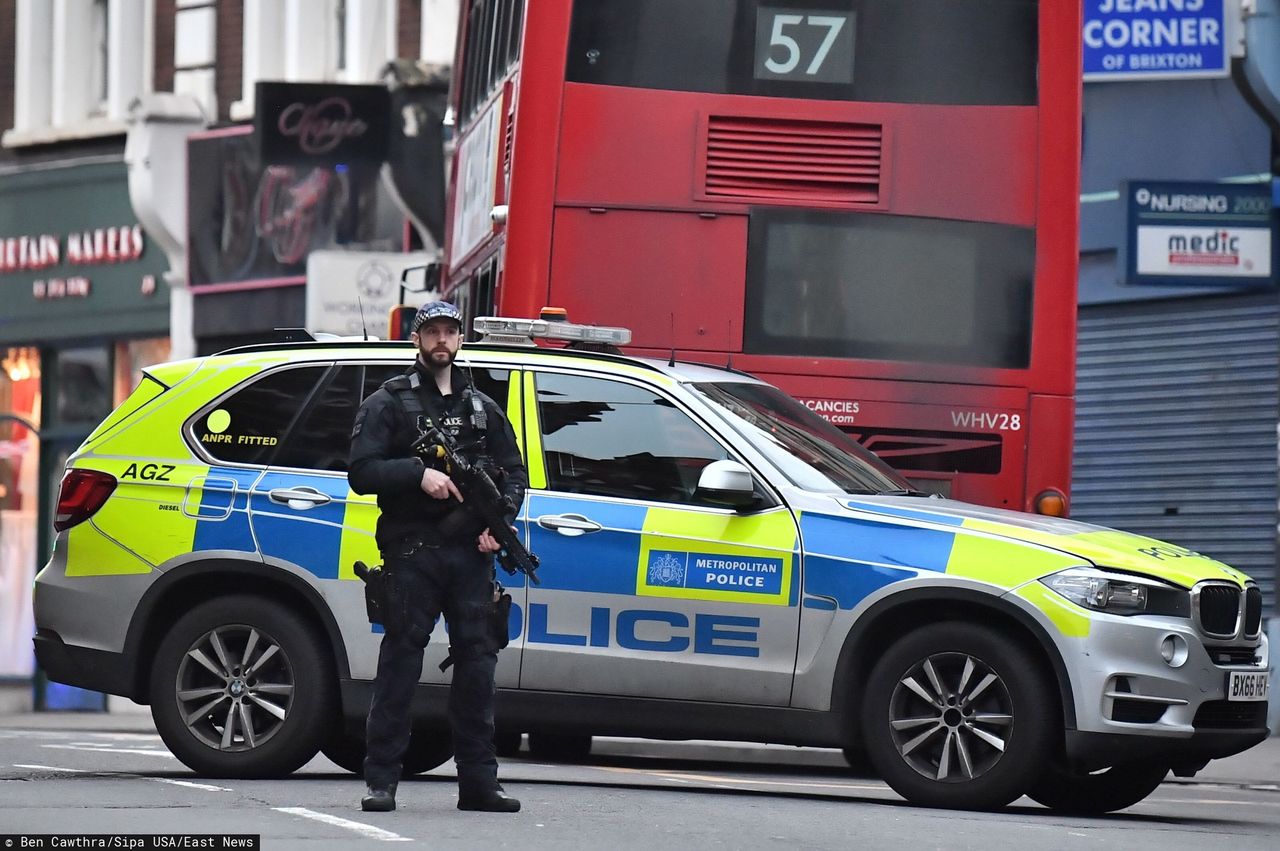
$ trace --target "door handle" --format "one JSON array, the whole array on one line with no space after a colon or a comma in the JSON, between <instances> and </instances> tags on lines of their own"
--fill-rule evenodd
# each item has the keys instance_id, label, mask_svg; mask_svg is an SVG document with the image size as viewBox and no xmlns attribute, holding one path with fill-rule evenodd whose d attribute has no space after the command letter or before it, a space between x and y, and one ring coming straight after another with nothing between
<instances>
[{"instance_id":1,"label":"door handle","mask_svg":"<svg viewBox=\"0 0 1280 851\"><path fill-rule=\"evenodd\" d=\"M585 534L600 531L603 526L580 514L567 514L563 515L545 515L537 519L537 524L544 529L555 531L564 536L575 537Z\"/></svg>"},{"instance_id":2,"label":"door handle","mask_svg":"<svg viewBox=\"0 0 1280 851\"><path fill-rule=\"evenodd\" d=\"M330 496L310 487L303 486L294 488L280 488L270 491L268 495L272 502L285 505L296 510L304 510L327 504L333 500Z\"/></svg>"}]
</instances>

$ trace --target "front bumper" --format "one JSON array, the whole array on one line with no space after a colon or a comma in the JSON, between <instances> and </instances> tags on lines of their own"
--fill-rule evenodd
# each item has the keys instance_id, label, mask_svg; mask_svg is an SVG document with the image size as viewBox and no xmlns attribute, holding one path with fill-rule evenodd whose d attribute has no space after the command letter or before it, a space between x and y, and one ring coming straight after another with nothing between
<instances>
[{"instance_id":1,"label":"front bumper","mask_svg":"<svg viewBox=\"0 0 1280 851\"><path fill-rule=\"evenodd\" d=\"M1158 616L1119 616L1090 613L1088 635L1062 638L1063 654L1073 684L1077 729L1068 731L1065 744L1068 758L1074 766L1091 770L1130 761L1160 759L1192 771L1208 761L1236 754L1264 740L1267 736L1267 701L1227 701L1227 682L1232 671L1268 671L1270 650L1265 635L1253 640L1211 645L1214 653L1229 648L1238 654L1240 664L1217 664L1189 620ZM1171 664L1161 656L1161 644L1172 637L1180 649Z\"/></svg>"}]
</instances>

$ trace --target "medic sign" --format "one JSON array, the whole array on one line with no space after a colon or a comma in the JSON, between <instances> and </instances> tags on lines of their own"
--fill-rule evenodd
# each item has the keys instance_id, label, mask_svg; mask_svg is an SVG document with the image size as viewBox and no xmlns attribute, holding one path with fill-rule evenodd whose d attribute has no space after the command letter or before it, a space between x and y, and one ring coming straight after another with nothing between
<instances>
[{"instance_id":1,"label":"medic sign","mask_svg":"<svg viewBox=\"0 0 1280 851\"><path fill-rule=\"evenodd\" d=\"M1085 81L1221 77L1230 76L1224 0L1085 0L1083 33L1084 77Z\"/></svg>"},{"instance_id":2,"label":"medic sign","mask_svg":"<svg viewBox=\"0 0 1280 851\"><path fill-rule=\"evenodd\" d=\"M1217 286L1263 286L1276 283L1277 216L1271 202L1269 187L1264 184L1249 185L1170 182L1130 182L1121 188L1127 200L1126 248L1123 266L1126 284Z\"/></svg>"}]
</instances>

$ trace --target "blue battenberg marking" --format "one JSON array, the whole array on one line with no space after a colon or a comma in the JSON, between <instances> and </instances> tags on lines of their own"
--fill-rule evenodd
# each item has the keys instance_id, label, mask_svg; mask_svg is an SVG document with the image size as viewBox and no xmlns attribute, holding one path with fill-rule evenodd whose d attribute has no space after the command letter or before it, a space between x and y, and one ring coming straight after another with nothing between
<instances>
[{"instance_id":1,"label":"blue battenberg marking","mask_svg":"<svg viewBox=\"0 0 1280 851\"><path fill-rule=\"evenodd\" d=\"M642 531L647 509L643 507L593 501L568 497L531 494L527 498L530 540L529 547L540 559L539 576L542 590L560 590L633 595L636 590L636 569L639 559ZM572 537L539 527L536 522L539 516L577 514L603 525L603 530Z\"/></svg>"},{"instance_id":2,"label":"blue battenberg marking","mask_svg":"<svg viewBox=\"0 0 1280 851\"><path fill-rule=\"evenodd\" d=\"M940 513L934 513L922 510L916 510L867 502L847 501L845 504L852 509L866 511L953 526L962 526L964 522L963 518Z\"/></svg>"},{"instance_id":3,"label":"blue battenberg marking","mask_svg":"<svg viewBox=\"0 0 1280 851\"><path fill-rule=\"evenodd\" d=\"M868 595L891 583L913 578L918 574L914 571L852 563L816 556L808 556L805 561L805 593L835 599L839 610L851 610ZM828 609L834 608L829 601L805 597L805 608Z\"/></svg>"},{"instance_id":4,"label":"blue battenberg marking","mask_svg":"<svg viewBox=\"0 0 1280 851\"><path fill-rule=\"evenodd\" d=\"M233 468L211 467L207 475L207 487L203 487L192 547L194 552L209 550L222 550L255 552L256 547L251 529L248 511L249 491L259 475L258 471Z\"/></svg>"},{"instance_id":5,"label":"blue battenberg marking","mask_svg":"<svg viewBox=\"0 0 1280 851\"><path fill-rule=\"evenodd\" d=\"M890 565L913 569L945 572L955 537L955 533L894 524L888 520L882 522L863 518L835 517L805 513L801 518L801 532L807 554L839 557L855 561ZM806 576L805 590L811 592Z\"/></svg>"},{"instance_id":6,"label":"blue battenberg marking","mask_svg":"<svg viewBox=\"0 0 1280 851\"><path fill-rule=\"evenodd\" d=\"M338 575L342 528L348 485L346 478L307 475L294 472L267 472L257 486L252 499L252 519L263 556L279 559L296 565L320 578L336 579ZM328 495L332 500L326 504L303 509L295 509L271 501L269 494L272 489L308 487Z\"/></svg>"}]
</instances>

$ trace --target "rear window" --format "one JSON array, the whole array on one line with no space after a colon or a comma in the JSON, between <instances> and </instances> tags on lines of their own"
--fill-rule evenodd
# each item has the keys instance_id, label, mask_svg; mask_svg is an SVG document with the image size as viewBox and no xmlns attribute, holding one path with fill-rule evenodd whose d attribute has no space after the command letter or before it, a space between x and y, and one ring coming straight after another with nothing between
<instances>
[{"instance_id":1,"label":"rear window","mask_svg":"<svg viewBox=\"0 0 1280 851\"><path fill-rule=\"evenodd\" d=\"M744 345L752 353L841 357L1017 369L1028 367L1030 358L1035 245L1034 230L1008 225L900 216L753 209L749 227L746 311Z\"/></svg>"},{"instance_id":2,"label":"rear window","mask_svg":"<svg viewBox=\"0 0 1280 851\"><path fill-rule=\"evenodd\" d=\"M191 426L193 436L207 454L218 461L237 464L265 464L275 454L321 379L329 369L326 364L279 370L268 374L240 388L197 416Z\"/></svg>"}]
</instances>

